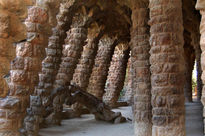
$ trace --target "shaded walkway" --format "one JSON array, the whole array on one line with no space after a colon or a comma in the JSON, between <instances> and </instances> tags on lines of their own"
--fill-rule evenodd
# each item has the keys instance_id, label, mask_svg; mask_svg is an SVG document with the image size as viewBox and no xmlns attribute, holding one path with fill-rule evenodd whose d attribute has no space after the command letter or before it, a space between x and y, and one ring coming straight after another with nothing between
<instances>
[{"instance_id":1,"label":"shaded walkway","mask_svg":"<svg viewBox=\"0 0 205 136\"><path fill-rule=\"evenodd\" d=\"M134 135L132 122L128 122L120 124L112 124L105 122L101 121L97 121L95 120L93 115L83 115L82 118L71 119L69 120L65 120L62 122L62 126L58 126L46 128L47 129L42 129L39 136L132 136ZM197 102L193 102L195 103L186 103L186 136L203 136L203 128L202 107L201 103ZM121 111L123 115L127 117L132 118L132 116L131 107L122 107L114 111Z\"/></svg>"},{"instance_id":2,"label":"shaded walkway","mask_svg":"<svg viewBox=\"0 0 205 136\"><path fill-rule=\"evenodd\" d=\"M203 119L202 115L203 107L201 103L199 102L194 102L192 103L187 103L185 104L186 108L186 136L203 136Z\"/></svg>"},{"instance_id":3,"label":"shaded walkway","mask_svg":"<svg viewBox=\"0 0 205 136\"><path fill-rule=\"evenodd\" d=\"M48 127L50 128L43 129L40 131L40 135L38 136L133 136L134 134L134 129L132 124L133 123L128 121L128 122L120 124L113 124L101 121L97 121L95 120L93 115L84 115L80 118L79 118L67 120L62 121L62 126ZM132 116L131 107L122 107L114 111L121 111L123 115L127 117L132 118Z\"/></svg>"}]
</instances>

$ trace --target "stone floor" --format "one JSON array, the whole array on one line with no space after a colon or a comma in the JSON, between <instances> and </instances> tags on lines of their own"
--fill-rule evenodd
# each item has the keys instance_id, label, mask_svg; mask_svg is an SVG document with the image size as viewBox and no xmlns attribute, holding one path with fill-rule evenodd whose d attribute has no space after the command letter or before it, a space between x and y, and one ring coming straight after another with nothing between
<instances>
[{"instance_id":1,"label":"stone floor","mask_svg":"<svg viewBox=\"0 0 205 136\"><path fill-rule=\"evenodd\" d=\"M133 127L132 122L129 121L125 123L119 124L112 124L105 122L99 121L95 121L93 115L83 115L82 118L71 119L69 120L65 120L62 122L62 126L58 126L46 128L47 129L42 129L39 136L133 136ZM199 102L195 102L193 103L186 103L186 132L187 132L186 136L203 136L203 132L202 111L202 107L200 103ZM123 115L129 118L133 118L132 117L131 107L121 107L121 108L114 110L117 111L121 111Z\"/></svg>"},{"instance_id":2,"label":"stone floor","mask_svg":"<svg viewBox=\"0 0 205 136\"><path fill-rule=\"evenodd\" d=\"M186 108L186 136L203 136L203 119L202 114L203 108L201 103L199 102L194 102L192 103L187 103L185 104Z\"/></svg>"},{"instance_id":3,"label":"stone floor","mask_svg":"<svg viewBox=\"0 0 205 136\"><path fill-rule=\"evenodd\" d=\"M68 120L64 120L62 123L62 126L51 127L44 129L42 129L39 136L132 136L134 135L132 122L129 121L125 123L119 124L113 124L101 121L97 121L95 120L93 115L84 115L80 118L72 119ZM114 110L117 111L121 111L123 115L129 118L133 118L132 117L131 107L121 107L121 108Z\"/></svg>"}]
</instances>

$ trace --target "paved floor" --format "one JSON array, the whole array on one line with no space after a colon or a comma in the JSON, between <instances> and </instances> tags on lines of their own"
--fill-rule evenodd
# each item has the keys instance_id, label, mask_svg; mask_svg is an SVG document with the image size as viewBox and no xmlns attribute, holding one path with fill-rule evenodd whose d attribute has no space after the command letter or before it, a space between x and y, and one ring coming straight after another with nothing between
<instances>
[{"instance_id":1,"label":"paved floor","mask_svg":"<svg viewBox=\"0 0 205 136\"><path fill-rule=\"evenodd\" d=\"M132 122L128 122L120 124L112 124L105 122L99 121L95 121L94 116L92 115L83 115L82 118L71 119L69 120L65 120L62 122L62 126L58 126L46 128L47 129L42 129L39 136L132 136L134 135ZM196 102L192 103L186 103L186 136L203 136L203 132L202 111L202 105L198 102L199 103ZM122 107L114 111L121 111L123 115L127 117L132 118L132 116L131 107Z\"/></svg>"},{"instance_id":2,"label":"paved floor","mask_svg":"<svg viewBox=\"0 0 205 136\"><path fill-rule=\"evenodd\" d=\"M69 120L65 120L62 122L62 126L51 127L44 129L41 130L40 135L41 136L132 136L134 135L132 122L128 122L120 124L113 124L101 121L97 121L95 120L93 115L83 115L82 118L71 119ZM123 116L125 116L131 118L132 118L132 116L131 107L122 107L114 111L122 111Z\"/></svg>"},{"instance_id":3,"label":"paved floor","mask_svg":"<svg viewBox=\"0 0 205 136\"><path fill-rule=\"evenodd\" d=\"M202 104L199 102L194 102L192 103L187 103L185 104L186 108L186 136L203 136L203 119L202 115L203 115L202 113L203 109Z\"/></svg>"}]
</instances>

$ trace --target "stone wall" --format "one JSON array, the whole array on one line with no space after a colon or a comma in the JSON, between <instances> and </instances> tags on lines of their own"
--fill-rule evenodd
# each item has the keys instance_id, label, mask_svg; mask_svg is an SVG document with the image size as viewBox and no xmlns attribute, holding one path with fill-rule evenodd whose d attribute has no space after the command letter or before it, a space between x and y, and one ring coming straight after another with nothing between
<instances>
[{"instance_id":1,"label":"stone wall","mask_svg":"<svg viewBox=\"0 0 205 136\"><path fill-rule=\"evenodd\" d=\"M11 60L15 58L15 45L12 43L17 42L26 39L26 30L25 26L22 21L27 17L27 6L33 4L31 0L0 0L0 51L1 49L0 56L0 63L1 61L0 70L0 97L4 97L7 95L8 91L8 84L6 80L8 81L10 77L9 76L10 64Z\"/></svg>"},{"instance_id":2,"label":"stone wall","mask_svg":"<svg viewBox=\"0 0 205 136\"><path fill-rule=\"evenodd\" d=\"M200 12L200 13L202 17L201 20L200 29L201 37L200 42L200 46L202 51L201 56L201 62L202 74L201 78L204 85L205 83L205 62L204 64L205 56L205 1L201 0L197 0L196 9L201 11ZM204 107L203 110L203 117L205 118L205 86L203 86L202 92L202 96L201 101ZM204 120L204 125L205 123L205 119ZM205 129L205 126L204 127Z\"/></svg>"},{"instance_id":3,"label":"stone wall","mask_svg":"<svg viewBox=\"0 0 205 136\"><path fill-rule=\"evenodd\" d=\"M11 21L10 26L11 31L8 31L20 42L16 43L16 58L12 61L10 75L11 73L11 78L10 82L8 76L7 78L9 82L9 91L8 95L5 99L1 99L1 108L2 113L6 111L7 115L11 114L13 116L2 116L1 119L2 123L1 134L14 135L19 135L19 128L22 127L22 122L26 113L26 109L29 104L29 95L33 94L35 87L38 83L38 74L41 69L41 63L45 55L45 48L48 44L48 38L51 33L51 27L55 24L56 20L55 15L59 10L49 9L51 5L58 9L60 1L44 1L44 3L39 4L40 1L26 1L21 0L15 1L10 0L8 1L1 1L0 3L8 6L1 9L8 10L8 13L13 12L15 13L9 15ZM27 15L28 12L28 17L25 22L26 28L21 25L24 21L24 19ZM39 6L30 7L27 13L27 6L35 4ZM14 42L13 38L10 42ZM15 103L15 107L11 105ZM7 49L12 49L11 47Z\"/></svg>"},{"instance_id":4,"label":"stone wall","mask_svg":"<svg viewBox=\"0 0 205 136\"><path fill-rule=\"evenodd\" d=\"M18 129L21 127L23 118L25 117L26 109L29 103L29 95L34 92L34 87L38 82L38 73L41 67L40 66L42 59L44 56L43 49L45 48L47 35L43 31L45 27L43 27L47 21L47 15L46 11L38 7L31 7L28 12L28 17L25 22L27 29L27 40L23 42L18 43L16 46L16 57L11 63L11 72L10 70L11 77L11 81L9 84L9 93L7 97L1 100L1 104L0 108L2 113L5 113L5 116L1 116L1 127L0 131L2 134L6 134L10 136L19 135Z\"/></svg>"}]
</instances>

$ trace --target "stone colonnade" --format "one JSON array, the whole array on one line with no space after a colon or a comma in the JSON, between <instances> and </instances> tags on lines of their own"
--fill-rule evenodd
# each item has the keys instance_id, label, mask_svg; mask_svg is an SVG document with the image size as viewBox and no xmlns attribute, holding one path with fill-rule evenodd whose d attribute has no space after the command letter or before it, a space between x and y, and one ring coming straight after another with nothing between
<instances>
[{"instance_id":1,"label":"stone colonnade","mask_svg":"<svg viewBox=\"0 0 205 136\"><path fill-rule=\"evenodd\" d=\"M184 73L183 46L184 42L183 35L182 1L178 0L150 0L135 3L132 8L132 25L130 34L131 38L130 42L131 56L131 86L133 90L134 100L134 110L135 136L185 136L184 87ZM84 45L87 37L88 29L87 23L90 24L90 18L84 17L87 15L74 14L74 12L70 12L74 16L69 16L68 12L74 8L69 9L70 4L65 2L60 9L60 13L57 17L58 21L57 26L53 30L53 35L49 38L44 32L44 26L48 20L47 11L39 7L33 7L29 9L28 18L26 21L27 29L27 41L18 43L16 49L16 57L11 64L11 81L9 84L10 91L7 97L0 99L0 134L5 135L18 136L29 102L29 95L33 94L30 98L30 108L28 108L28 118L25 118L25 129L28 135L37 135L38 126L32 126L32 121L40 123L40 118L33 116L41 116L43 110L54 111L55 116L60 120L61 118L62 107L64 96L60 95L54 98L54 100L49 100L49 95L51 90L56 87L69 85L74 73ZM85 88L88 86L87 91L101 99L103 95L109 67L115 46L118 43L115 38L104 35L102 38L97 36L91 43L95 44L92 51L88 53L92 62L89 61L93 67L87 66L89 70L88 75L90 76L88 84L88 80L84 80L85 84L79 83ZM205 2L198 0L197 7L200 11L202 16L201 25L201 43L202 55L201 60L205 57L204 53L205 47L204 39L205 37L204 29L205 19L204 14ZM48 48L46 48L46 57L43 61L41 70L42 55L45 56L44 49L48 43ZM205 95L203 87L202 98L202 103L205 104ZM205 69L204 62L201 61L202 71ZM202 81L205 83L204 72L202 72ZM46 109L47 106L54 109ZM1 32L0 37L5 35ZM96 47L99 40L98 50ZM97 51L96 56L92 53ZM81 9L86 13L86 9ZM79 22L84 22L84 24L79 24ZM74 82L79 81L74 78ZM41 73L38 76L40 69ZM84 16L83 18L77 18ZM112 69L112 64L110 70Z\"/></svg>"}]
</instances>

